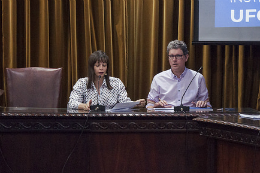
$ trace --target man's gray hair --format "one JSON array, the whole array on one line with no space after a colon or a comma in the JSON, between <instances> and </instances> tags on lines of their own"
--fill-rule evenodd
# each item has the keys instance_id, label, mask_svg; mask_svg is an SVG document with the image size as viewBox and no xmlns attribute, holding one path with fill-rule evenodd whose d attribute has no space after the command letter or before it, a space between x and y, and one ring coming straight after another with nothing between
<instances>
[{"instance_id":1,"label":"man's gray hair","mask_svg":"<svg viewBox=\"0 0 260 173\"><path fill-rule=\"evenodd\" d=\"M167 55L169 55L169 51L172 49L176 49L180 48L183 52L184 55L187 55L189 52L187 48L187 46L184 41L175 40L173 41L172 41L168 44L167 49Z\"/></svg>"}]
</instances>

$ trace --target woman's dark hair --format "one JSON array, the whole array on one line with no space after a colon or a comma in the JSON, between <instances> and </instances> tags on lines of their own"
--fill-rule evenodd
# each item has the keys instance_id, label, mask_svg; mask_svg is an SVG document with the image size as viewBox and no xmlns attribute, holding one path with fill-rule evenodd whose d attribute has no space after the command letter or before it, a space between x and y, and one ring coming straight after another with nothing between
<instances>
[{"instance_id":1,"label":"woman's dark hair","mask_svg":"<svg viewBox=\"0 0 260 173\"><path fill-rule=\"evenodd\" d=\"M91 87L92 82L94 82L95 76L94 66L96 62L100 62L107 63L107 69L105 77L104 75L108 89L112 90L112 86L110 85L109 78L109 57L105 54L106 53L100 50L97 51L93 52L90 56L88 62L88 80L87 89L90 89Z\"/></svg>"}]
</instances>

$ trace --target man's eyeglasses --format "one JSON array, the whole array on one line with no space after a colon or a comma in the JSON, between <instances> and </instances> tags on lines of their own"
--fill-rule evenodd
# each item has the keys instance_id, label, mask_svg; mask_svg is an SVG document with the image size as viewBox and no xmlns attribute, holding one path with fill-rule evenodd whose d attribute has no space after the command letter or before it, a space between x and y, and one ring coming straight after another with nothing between
<instances>
[{"instance_id":1,"label":"man's eyeglasses","mask_svg":"<svg viewBox=\"0 0 260 173\"><path fill-rule=\"evenodd\" d=\"M177 60L182 59L183 55L168 55L169 59L174 59L174 56Z\"/></svg>"}]
</instances>

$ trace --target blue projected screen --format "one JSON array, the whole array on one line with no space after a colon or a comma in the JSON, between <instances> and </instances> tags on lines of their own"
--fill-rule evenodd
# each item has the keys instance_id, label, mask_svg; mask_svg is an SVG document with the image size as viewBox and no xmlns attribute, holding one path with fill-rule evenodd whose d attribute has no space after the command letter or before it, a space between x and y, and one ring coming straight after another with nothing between
<instances>
[{"instance_id":1,"label":"blue projected screen","mask_svg":"<svg viewBox=\"0 0 260 173\"><path fill-rule=\"evenodd\" d=\"M194 24L195 28L195 33L194 42L199 42L203 41L208 42L260 42L260 0L195 0L195 20Z\"/></svg>"},{"instance_id":2,"label":"blue projected screen","mask_svg":"<svg viewBox=\"0 0 260 173\"><path fill-rule=\"evenodd\" d=\"M215 0L215 27L259 27L260 25L260 1L258 0Z\"/></svg>"}]
</instances>

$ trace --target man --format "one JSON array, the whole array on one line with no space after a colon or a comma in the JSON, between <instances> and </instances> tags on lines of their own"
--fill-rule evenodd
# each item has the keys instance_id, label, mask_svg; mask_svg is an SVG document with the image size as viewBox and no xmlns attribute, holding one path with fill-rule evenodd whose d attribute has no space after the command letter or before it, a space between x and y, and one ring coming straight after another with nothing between
<instances>
[{"instance_id":1,"label":"man","mask_svg":"<svg viewBox=\"0 0 260 173\"><path fill-rule=\"evenodd\" d=\"M181 99L184 106L201 107L211 107L208 96L208 91L206 87L205 80L202 74L196 72L190 69L186 68L185 64L189 57L189 52L186 45L183 41L175 40L169 43L167 47L167 52L171 69L162 72L154 76L151 86L150 92L149 92L147 100L147 108L166 107L170 107L177 106L181 105ZM188 89L185 94L182 100L182 97L189 84L190 84ZM195 77L190 85L191 79L195 76Z\"/></svg>"}]
</instances>

